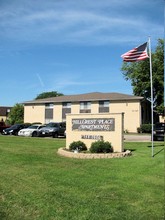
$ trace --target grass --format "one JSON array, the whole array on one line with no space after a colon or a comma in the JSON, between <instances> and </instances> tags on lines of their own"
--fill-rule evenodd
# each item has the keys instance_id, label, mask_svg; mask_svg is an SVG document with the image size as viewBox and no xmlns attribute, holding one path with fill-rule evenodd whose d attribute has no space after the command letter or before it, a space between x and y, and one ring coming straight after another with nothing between
<instances>
[{"instance_id":1,"label":"grass","mask_svg":"<svg viewBox=\"0 0 165 220\"><path fill-rule=\"evenodd\" d=\"M154 152L154 158L151 157L151 143L125 143L125 149L132 149L133 156L125 158L83 160L79 159L64 158L56 154L59 147L65 147L65 139L33 138L6 136L0 136L0 219L3 220L111 220L160 220L164 218L164 142L159 142L155 143Z\"/></svg>"}]
</instances>

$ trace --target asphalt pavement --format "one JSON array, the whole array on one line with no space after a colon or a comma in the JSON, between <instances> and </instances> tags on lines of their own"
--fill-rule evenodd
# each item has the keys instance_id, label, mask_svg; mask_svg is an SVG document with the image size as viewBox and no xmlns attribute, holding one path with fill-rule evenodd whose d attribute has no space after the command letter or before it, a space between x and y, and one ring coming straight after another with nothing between
<instances>
[{"instance_id":1,"label":"asphalt pavement","mask_svg":"<svg viewBox=\"0 0 165 220\"><path fill-rule=\"evenodd\" d=\"M151 140L151 135L147 134L125 134L124 137L124 141L127 142L150 142Z\"/></svg>"}]
</instances>

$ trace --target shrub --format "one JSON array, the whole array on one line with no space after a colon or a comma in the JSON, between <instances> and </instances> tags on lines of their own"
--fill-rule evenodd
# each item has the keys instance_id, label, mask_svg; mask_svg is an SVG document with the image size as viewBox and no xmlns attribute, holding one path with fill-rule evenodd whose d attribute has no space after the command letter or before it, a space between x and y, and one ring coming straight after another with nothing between
<instances>
[{"instance_id":1,"label":"shrub","mask_svg":"<svg viewBox=\"0 0 165 220\"><path fill-rule=\"evenodd\" d=\"M95 141L97 142L93 142L91 145L90 150L91 153L108 153L113 152L113 150L111 144L111 142L110 144L107 140L107 142L101 141Z\"/></svg>"},{"instance_id":2,"label":"shrub","mask_svg":"<svg viewBox=\"0 0 165 220\"><path fill-rule=\"evenodd\" d=\"M84 151L88 149L87 148L84 142L80 141L76 141L72 142L69 146L69 149L72 151L76 150L80 151Z\"/></svg>"},{"instance_id":3,"label":"shrub","mask_svg":"<svg viewBox=\"0 0 165 220\"><path fill-rule=\"evenodd\" d=\"M142 133L141 127L138 127L137 130L138 133Z\"/></svg>"},{"instance_id":4,"label":"shrub","mask_svg":"<svg viewBox=\"0 0 165 220\"><path fill-rule=\"evenodd\" d=\"M152 124L142 124L138 129L137 127L137 132L140 133L151 133L152 126L150 125Z\"/></svg>"}]
</instances>

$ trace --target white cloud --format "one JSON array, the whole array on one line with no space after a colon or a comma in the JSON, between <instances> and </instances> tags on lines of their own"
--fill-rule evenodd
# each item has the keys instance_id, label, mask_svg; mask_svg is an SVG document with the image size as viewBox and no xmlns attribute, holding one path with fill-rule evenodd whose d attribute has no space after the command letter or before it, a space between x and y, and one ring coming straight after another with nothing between
<instances>
[{"instance_id":1,"label":"white cloud","mask_svg":"<svg viewBox=\"0 0 165 220\"><path fill-rule=\"evenodd\" d=\"M102 79L102 75L96 73L96 74L95 78L88 76L88 74L84 74L79 72L77 73L71 73L67 72L69 73L60 73L59 75L51 76L49 74L49 79L51 79L52 80L48 80L46 84L48 87L45 89L49 91L53 90L64 91L66 91L74 88L75 89L90 88L90 89L94 88L91 86L101 87L99 86L106 85L110 85L117 84L121 76L120 75L112 78L111 76L109 79ZM82 80L83 79L85 80Z\"/></svg>"},{"instance_id":2,"label":"white cloud","mask_svg":"<svg viewBox=\"0 0 165 220\"><path fill-rule=\"evenodd\" d=\"M36 75L39 81L41 86L44 87L45 86L43 81L40 75L37 73Z\"/></svg>"},{"instance_id":3,"label":"white cloud","mask_svg":"<svg viewBox=\"0 0 165 220\"><path fill-rule=\"evenodd\" d=\"M111 44L126 41L130 42L130 39L134 39L141 38L141 36L147 37L149 35L159 37L163 36L163 28L162 24L154 23L154 19L150 20L148 16L143 15L136 9L133 17L126 13L122 16L119 14L122 9L131 7L134 9L136 3L131 0L124 1L116 0L108 1L110 0L98 1L89 0L81 1L62 1L58 2L49 0L50 1L22 1L18 1L17 5L15 0L10 6L8 4L0 9L0 24L1 32L0 36L5 42L5 39L12 40L22 43L26 42L38 44L46 44L44 43L55 44L68 43L84 45L84 44L91 45ZM154 3L151 0L149 4Z\"/></svg>"}]
</instances>

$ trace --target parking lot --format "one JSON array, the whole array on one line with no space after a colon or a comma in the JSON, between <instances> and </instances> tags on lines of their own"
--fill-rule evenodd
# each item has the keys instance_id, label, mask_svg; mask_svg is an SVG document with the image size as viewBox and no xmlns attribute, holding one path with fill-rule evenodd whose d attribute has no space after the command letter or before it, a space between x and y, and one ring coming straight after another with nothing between
<instances>
[{"instance_id":1,"label":"parking lot","mask_svg":"<svg viewBox=\"0 0 165 220\"><path fill-rule=\"evenodd\" d=\"M151 135L147 134L146 135L144 134L124 134L124 141L127 142L150 142L151 140ZM0 135L2 135L1 133Z\"/></svg>"}]
</instances>

